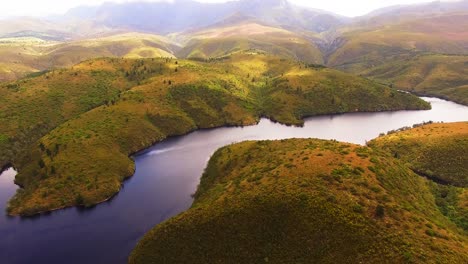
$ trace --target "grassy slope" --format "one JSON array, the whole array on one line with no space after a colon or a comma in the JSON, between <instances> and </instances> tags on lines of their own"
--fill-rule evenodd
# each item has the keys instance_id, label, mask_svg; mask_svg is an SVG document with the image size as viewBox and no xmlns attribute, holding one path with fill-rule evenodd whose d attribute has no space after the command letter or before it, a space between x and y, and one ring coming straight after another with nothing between
<instances>
[{"instance_id":1,"label":"grassy slope","mask_svg":"<svg viewBox=\"0 0 468 264\"><path fill-rule=\"evenodd\" d=\"M468 230L468 122L462 123L440 124L432 124L401 132L395 133L373 140L370 144L372 147L384 149L409 164L409 167L422 174L446 183L443 185L432 183L432 190L436 198L437 205L440 207L441 212L466 231Z\"/></svg>"},{"instance_id":2,"label":"grassy slope","mask_svg":"<svg viewBox=\"0 0 468 264\"><path fill-rule=\"evenodd\" d=\"M78 41L64 42L44 41L39 39L27 38L0 39L0 81L5 80L13 80L24 76L31 72L35 72L53 68L67 67L88 59L102 57L148 58L155 57L174 57L173 53L179 48L174 45L167 39L161 36L146 34L128 33L93 39L89 39Z\"/></svg>"},{"instance_id":3,"label":"grassy slope","mask_svg":"<svg viewBox=\"0 0 468 264\"><path fill-rule=\"evenodd\" d=\"M362 72L363 75L376 80L390 84L393 84L394 88L405 90L420 94L439 97L454 101L468 106L468 56L446 55L438 55L432 54L430 55L415 56L409 60L400 60L392 61L366 71Z\"/></svg>"},{"instance_id":4,"label":"grassy slope","mask_svg":"<svg viewBox=\"0 0 468 264\"><path fill-rule=\"evenodd\" d=\"M313 63L323 64L323 57L321 52L315 44L301 35L282 29L262 25L252 22L245 22L239 24L221 27L212 28L190 34L191 41L178 53L178 57L204 59L220 57L234 52L253 49L265 52L286 58L298 60Z\"/></svg>"},{"instance_id":5,"label":"grassy slope","mask_svg":"<svg viewBox=\"0 0 468 264\"><path fill-rule=\"evenodd\" d=\"M422 94L444 98L464 104L468 104L468 82L466 70L468 49L468 35L466 31L468 24L468 13L450 13L440 15L414 19L406 19L393 24L385 23L381 26L369 25L362 27L343 29L344 33L340 43L337 48L327 59L327 65L349 72L370 77L382 82L393 83L397 88L416 92ZM443 54L459 54L459 56L441 55Z\"/></svg>"},{"instance_id":6,"label":"grassy slope","mask_svg":"<svg viewBox=\"0 0 468 264\"><path fill-rule=\"evenodd\" d=\"M36 58L44 48L45 49L54 43L35 38L22 38L20 39L0 39L0 81L13 80L17 79L28 73L36 71L41 67L40 63L37 63Z\"/></svg>"},{"instance_id":7,"label":"grassy slope","mask_svg":"<svg viewBox=\"0 0 468 264\"><path fill-rule=\"evenodd\" d=\"M9 214L32 214L47 210L80 204L89 205L103 201L119 191L123 179L132 175L134 165L129 155L169 136L183 134L195 129L231 125L246 125L255 123L260 116L267 116L282 123L301 125L303 117L320 114L358 111L374 111L404 109L427 109L429 105L414 96L398 92L364 79L329 69L307 67L303 64L270 56L245 53L208 63L157 59L135 60L101 59L83 63L75 67L65 75L56 73L29 80L30 85L52 82L64 76L74 76L75 71L107 76L106 70L126 77L118 84L124 88L129 78L141 84L125 91L112 93L112 98L103 99L108 104L98 106L78 116L72 114L66 123L48 125L58 115L64 121L60 114L63 110L76 107L74 100L67 101L75 89L46 85L47 89L34 86L17 91L4 87L0 91L5 94L5 98L17 98L0 104L5 109L15 109L16 102L24 97L22 93L31 93L33 99L43 94L47 99L60 90L67 103L59 103L62 108L41 108L42 102L31 103L28 110L16 112L2 118L7 125L1 128L2 148L11 152L17 147L17 140L11 140L20 129L15 120L28 124L28 142L26 151L2 158L1 163L13 162L19 171L16 181L24 187L10 202ZM96 91L92 90L81 96L92 100ZM39 130L33 128L46 123L46 128ZM29 115L41 107L37 115ZM98 95L107 89L98 88Z\"/></svg>"},{"instance_id":8,"label":"grassy slope","mask_svg":"<svg viewBox=\"0 0 468 264\"><path fill-rule=\"evenodd\" d=\"M467 237L439 212L433 196L426 180L416 175L404 165L387 154L370 148L331 141L296 139L279 141L246 142L225 147L217 151L210 161L204 174L191 209L157 226L144 237L130 256L129 263L291 263L401 263L405 262L428 263L463 263L467 258Z\"/></svg>"},{"instance_id":9,"label":"grassy slope","mask_svg":"<svg viewBox=\"0 0 468 264\"><path fill-rule=\"evenodd\" d=\"M389 151L409 164L412 169L421 173L445 182L451 184L462 187L468 187L468 122L463 123L441 124L434 124L422 126L415 129L394 133L388 135L374 140L370 144L375 147L382 148Z\"/></svg>"},{"instance_id":10,"label":"grassy slope","mask_svg":"<svg viewBox=\"0 0 468 264\"><path fill-rule=\"evenodd\" d=\"M376 28L365 28L355 29L343 34L344 43L328 58L328 65L343 69L352 72L358 72L387 62L392 58L399 58L420 52L446 53L453 54L467 54L468 35L465 30L468 26L468 14L450 14L407 21L396 24L391 24Z\"/></svg>"},{"instance_id":11,"label":"grassy slope","mask_svg":"<svg viewBox=\"0 0 468 264\"><path fill-rule=\"evenodd\" d=\"M458 226L465 231L466 235L468 232L468 188L464 188L447 185L442 185L435 183L431 183L431 189L433 193L440 211L451 220Z\"/></svg>"},{"instance_id":12,"label":"grassy slope","mask_svg":"<svg viewBox=\"0 0 468 264\"><path fill-rule=\"evenodd\" d=\"M2 123L0 130L0 146L2 150L0 154L0 167L12 161L26 151L39 139L53 129L64 122L103 104L112 100L116 100L121 92L125 91L136 85L137 81L125 76L125 72L136 66L136 60L116 60L112 62L100 61L91 61L70 69L57 70L46 73L33 78L27 78L16 82L0 85L0 119Z\"/></svg>"}]
</instances>

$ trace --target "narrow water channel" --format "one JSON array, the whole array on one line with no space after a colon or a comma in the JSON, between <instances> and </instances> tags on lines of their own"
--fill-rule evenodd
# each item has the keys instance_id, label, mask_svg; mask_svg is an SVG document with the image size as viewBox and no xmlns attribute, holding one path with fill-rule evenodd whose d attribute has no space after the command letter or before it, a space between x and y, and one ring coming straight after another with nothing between
<instances>
[{"instance_id":1,"label":"narrow water channel","mask_svg":"<svg viewBox=\"0 0 468 264\"><path fill-rule=\"evenodd\" d=\"M257 126L238 128L222 128L198 131L182 137L171 138L144 151L134 157L137 169L135 175L125 183L122 191L112 200L87 210L71 208L32 218L7 217L4 213L0 218L0 263L10 264L19 263L126 263L127 256L144 233L157 224L189 208L192 202L191 194L195 192L204 168L211 154L218 148L231 143L247 140L281 139L290 138L312 138L331 139L360 144L377 137L380 133L426 121L442 122L468 121L468 107L435 98L422 98L432 103L433 109L429 111L406 111L375 113L356 113L308 118L303 128L282 126L263 118ZM12 182L16 173L12 168L0 174L0 211L4 212L8 200L15 192L17 188Z\"/></svg>"}]
</instances>

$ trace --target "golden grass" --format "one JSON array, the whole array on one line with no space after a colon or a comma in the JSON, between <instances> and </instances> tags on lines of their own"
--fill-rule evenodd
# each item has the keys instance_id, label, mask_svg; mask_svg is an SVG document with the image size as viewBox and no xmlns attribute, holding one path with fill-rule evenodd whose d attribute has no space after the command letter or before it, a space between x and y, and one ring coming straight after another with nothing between
<instances>
[{"instance_id":1,"label":"golden grass","mask_svg":"<svg viewBox=\"0 0 468 264\"><path fill-rule=\"evenodd\" d=\"M344 262L367 263L405 262L422 263L447 263L463 261L466 257L466 236L439 212L426 180L416 175L401 163L381 151L350 144L309 139L296 139L276 141L246 142L222 148L213 155L203 176L191 209L155 227L138 244L129 259L129 263L203 263L216 261L222 263L259 263L263 262L286 263L293 259L298 262L340 263Z\"/></svg>"},{"instance_id":2,"label":"golden grass","mask_svg":"<svg viewBox=\"0 0 468 264\"><path fill-rule=\"evenodd\" d=\"M394 156L399 157L406 162L409 163L411 168L424 175L449 184L462 187L468 187L468 122L460 122L462 123L440 124L431 124L400 132L390 134L379 138L371 142L371 146L385 149L391 152Z\"/></svg>"},{"instance_id":3,"label":"golden grass","mask_svg":"<svg viewBox=\"0 0 468 264\"><path fill-rule=\"evenodd\" d=\"M405 90L424 95L435 96L454 101L463 104L468 105L468 66L468 56L458 55L438 55L432 54L428 55L415 56L410 60L399 60L391 61L380 66L364 71L362 74L378 81L392 84L395 88Z\"/></svg>"},{"instance_id":4,"label":"golden grass","mask_svg":"<svg viewBox=\"0 0 468 264\"><path fill-rule=\"evenodd\" d=\"M20 171L15 181L25 187L10 201L9 214L33 214L51 209L82 204L88 206L102 201L117 193L124 178L132 175L133 163L129 155L173 135L181 135L198 128L209 128L227 125L253 125L262 115L286 124L302 125L304 117L313 115L359 111L373 111L411 109L427 109L429 105L415 96L396 92L387 87L337 71L262 54L238 53L227 58L205 62L168 59L133 60L129 59L98 59L84 62L70 69L50 72L37 77L6 85L0 88L0 108L4 114L1 119L5 126L0 127L1 147L6 150L1 157L1 163L13 162Z\"/></svg>"},{"instance_id":5,"label":"golden grass","mask_svg":"<svg viewBox=\"0 0 468 264\"><path fill-rule=\"evenodd\" d=\"M34 38L18 38L0 39L0 66L0 80L14 80L25 76L29 73L47 70L54 68L68 67L86 60L94 58L103 57L149 58L166 57L175 57L173 53L180 48L165 37L151 34L133 33L126 33L98 38L65 42L45 41ZM8 72L4 70L1 68L8 69Z\"/></svg>"}]
</instances>

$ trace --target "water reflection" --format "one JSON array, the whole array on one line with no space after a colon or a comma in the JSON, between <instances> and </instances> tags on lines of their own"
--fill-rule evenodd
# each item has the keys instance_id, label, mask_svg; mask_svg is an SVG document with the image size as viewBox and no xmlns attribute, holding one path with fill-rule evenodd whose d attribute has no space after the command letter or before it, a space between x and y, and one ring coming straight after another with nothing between
<instances>
[{"instance_id":1,"label":"water reflection","mask_svg":"<svg viewBox=\"0 0 468 264\"><path fill-rule=\"evenodd\" d=\"M135 156L136 166L136 174L126 182L121 192L111 200L90 209L72 208L57 211L34 218L12 218L5 216L0 217L0 259L5 263L125 263L129 253L141 236L156 224L187 209L193 203L190 195L195 192L201 174L210 156L218 148L231 143L249 140L295 138L310 138L335 139L360 144L378 136L380 133L426 121L468 121L468 107L437 99L425 98L433 104L432 111L407 111L376 113L361 113L316 117L307 119L303 128L283 126L264 119L257 126L219 129L198 131L182 137L171 138ZM15 193L17 188L13 183L15 171L11 169L0 175L0 210L4 212L7 200Z\"/></svg>"}]
</instances>

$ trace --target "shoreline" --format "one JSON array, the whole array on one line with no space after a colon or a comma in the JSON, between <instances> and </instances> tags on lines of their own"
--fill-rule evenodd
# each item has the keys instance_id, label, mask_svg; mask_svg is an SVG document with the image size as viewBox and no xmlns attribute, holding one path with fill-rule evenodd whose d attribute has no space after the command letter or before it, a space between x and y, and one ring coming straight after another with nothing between
<instances>
[{"instance_id":1,"label":"shoreline","mask_svg":"<svg viewBox=\"0 0 468 264\"><path fill-rule=\"evenodd\" d=\"M402 90L399 89L398 91L399 91L411 94L419 97L419 98L423 97L430 98L434 98L451 102L465 106L468 106L468 104L466 104L460 101L450 98L446 96L433 94L431 93L420 92L416 91Z\"/></svg>"},{"instance_id":2,"label":"shoreline","mask_svg":"<svg viewBox=\"0 0 468 264\"><path fill-rule=\"evenodd\" d=\"M0 168L0 175L9 169L12 168L16 170L14 166L11 162L8 162L8 163L4 165L4 166Z\"/></svg>"},{"instance_id":3,"label":"shoreline","mask_svg":"<svg viewBox=\"0 0 468 264\"><path fill-rule=\"evenodd\" d=\"M367 111L336 112L319 114L305 115L299 118L302 122L301 124L287 123L283 123L270 117L265 115L261 115L257 118L255 123L242 125L235 125L225 124L220 126L216 126L208 128L196 128L185 133L177 135L171 135L159 141L152 143L151 146L142 149L131 153L129 156L130 158L144 154L148 150L153 147L157 144L161 143L166 140L173 138L182 137L198 131L207 131L215 129L225 128L242 127L246 127L258 125L261 119L267 119L276 124L280 124L289 127L303 127L306 119L318 117L329 116L339 116L348 114L381 113L413 111L429 111L433 109L431 104L429 109L409 109L389 110ZM430 104L430 103L423 99L421 97L434 98L439 99L451 102L454 102L452 101L434 97L422 96L417 96L422 100Z\"/></svg>"},{"instance_id":4,"label":"shoreline","mask_svg":"<svg viewBox=\"0 0 468 264\"><path fill-rule=\"evenodd\" d=\"M290 127L292 126L299 127L303 127L306 119L311 118L325 116L338 116L347 114L372 113L397 112L404 111L428 111L432 109L432 105L427 109L416 109L416 108L392 110L364 111L338 112L309 115L305 115L299 118L302 122L300 124L288 123L283 123L272 118L264 115L257 116L254 123L248 124L222 124L222 125L205 128L201 128L197 127L179 135L171 135L151 143L148 147L130 153L128 156L132 161L134 166L133 174L129 175L124 175L124 178L118 191L106 198L100 201L94 202L88 206L81 206L76 204L63 206L49 210L40 211L29 215L23 214L12 214L8 213L6 214L12 217L23 217L27 218L31 217L35 217L55 211L74 207L83 208L92 208L100 204L107 202L119 194L125 182L133 177L136 169L134 157L142 155L154 146L171 138L182 137L197 131L203 131L224 128L253 126L258 125L262 118L267 119L274 123L276 123ZM427 102L427 101L418 96L423 101ZM15 183L13 183L22 188L23 187Z\"/></svg>"}]
</instances>

